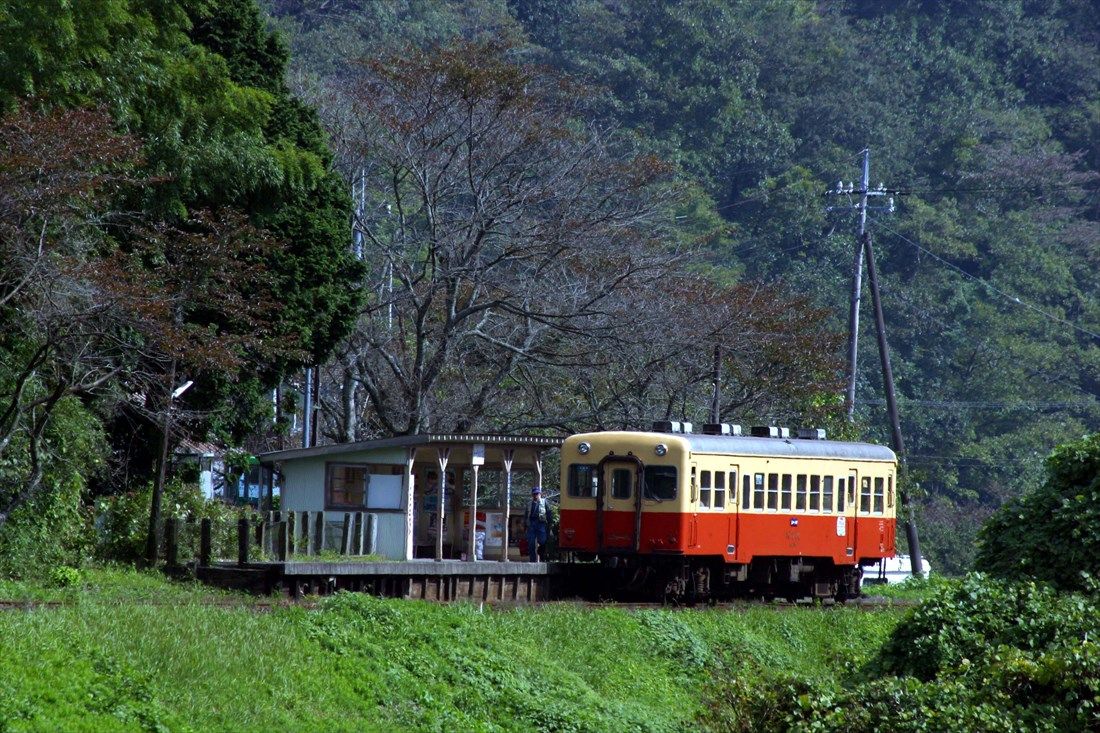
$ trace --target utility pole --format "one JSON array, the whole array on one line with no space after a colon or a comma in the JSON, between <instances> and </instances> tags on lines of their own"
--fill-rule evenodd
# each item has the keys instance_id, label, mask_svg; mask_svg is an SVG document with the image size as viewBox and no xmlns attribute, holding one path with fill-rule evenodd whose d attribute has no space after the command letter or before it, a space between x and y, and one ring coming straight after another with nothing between
<instances>
[{"instance_id":1,"label":"utility pole","mask_svg":"<svg viewBox=\"0 0 1100 733\"><path fill-rule=\"evenodd\" d=\"M835 190L828 191L827 195L846 196L850 199L854 195L859 195L859 203L827 207L826 211L845 210L856 210L859 214L859 226L852 266L852 286L850 299L847 384L845 395L845 409L849 421L854 420L854 412L858 351L858 340L862 279L864 240L866 233L867 212L869 208L882 209L890 212L894 210L893 198L885 207L868 207L868 198L885 196L889 193L881 182L877 189L870 189L870 151L868 147L862 151L862 172L860 186L857 190L852 182L846 185L840 180Z\"/></svg>"},{"instance_id":2,"label":"utility pole","mask_svg":"<svg viewBox=\"0 0 1100 733\"><path fill-rule=\"evenodd\" d=\"M828 191L828 195L859 195L859 203L842 206L827 207L827 211L855 209L859 215L859 229L853 264L853 275L849 317L848 368L848 380L845 398L845 407L849 421L854 420L854 410L858 346L858 331L863 259L866 257L875 318L876 333L891 431L892 444L899 461L897 488L899 503L904 509L907 541L910 549L911 572L914 577L922 577L922 559L919 540L907 489L902 480L907 473L906 452L902 434L885 329L885 323L871 238L866 227L868 209L873 209L894 212L894 198L887 198L887 205L871 207L868 203L870 197L884 197L890 193L881 182L877 189L870 190L870 150L865 148L862 152L862 171L860 188L856 190L853 184L838 183L836 190Z\"/></svg>"}]
</instances>

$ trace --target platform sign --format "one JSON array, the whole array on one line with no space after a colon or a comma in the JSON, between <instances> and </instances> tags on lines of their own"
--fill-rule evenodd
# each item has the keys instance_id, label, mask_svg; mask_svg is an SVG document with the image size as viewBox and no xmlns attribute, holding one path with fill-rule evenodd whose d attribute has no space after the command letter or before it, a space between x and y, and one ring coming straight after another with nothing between
<instances>
[{"instance_id":1,"label":"platform sign","mask_svg":"<svg viewBox=\"0 0 1100 733\"><path fill-rule=\"evenodd\" d=\"M483 466L485 463L485 458L486 448L485 444L472 444L471 462L471 466Z\"/></svg>"}]
</instances>

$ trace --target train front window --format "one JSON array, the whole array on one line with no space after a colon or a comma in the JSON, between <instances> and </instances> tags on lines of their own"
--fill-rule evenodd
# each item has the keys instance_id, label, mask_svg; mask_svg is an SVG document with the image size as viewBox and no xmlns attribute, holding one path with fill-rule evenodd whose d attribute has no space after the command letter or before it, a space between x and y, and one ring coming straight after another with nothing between
<instances>
[{"instance_id":1,"label":"train front window","mask_svg":"<svg viewBox=\"0 0 1100 733\"><path fill-rule=\"evenodd\" d=\"M859 513L870 513L871 509L871 481L870 477L862 477L860 486Z\"/></svg>"},{"instance_id":2,"label":"train front window","mask_svg":"<svg viewBox=\"0 0 1100 733\"><path fill-rule=\"evenodd\" d=\"M629 499L632 494L631 478L632 470L623 468L625 469L615 469L612 473L612 499Z\"/></svg>"},{"instance_id":3,"label":"train front window","mask_svg":"<svg viewBox=\"0 0 1100 733\"><path fill-rule=\"evenodd\" d=\"M753 507L757 509L763 509L765 504L765 478L763 473L757 473L754 477L755 482L754 491Z\"/></svg>"},{"instance_id":4,"label":"train front window","mask_svg":"<svg viewBox=\"0 0 1100 733\"><path fill-rule=\"evenodd\" d=\"M822 477L823 495L823 511L830 514L834 509L834 502L833 483L834 479L831 475Z\"/></svg>"},{"instance_id":5,"label":"train front window","mask_svg":"<svg viewBox=\"0 0 1100 733\"><path fill-rule=\"evenodd\" d=\"M798 475L797 480L796 502L795 506L796 510L803 511L806 509L806 475Z\"/></svg>"},{"instance_id":6,"label":"train front window","mask_svg":"<svg viewBox=\"0 0 1100 733\"><path fill-rule=\"evenodd\" d=\"M790 474L784 474L782 477L782 483L780 507L784 510L789 510L791 507L792 485L792 478Z\"/></svg>"},{"instance_id":7,"label":"train front window","mask_svg":"<svg viewBox=\"0 0 1100 733\"><path fill-rule=\"evenodd\" d=\"M821 511L820 494L820 477L815 475L810 477L809 502L809 511Z\"/></svg>"},{"instance_id":8,"label":"train front window","mask_svg":"<svg viewBox=\"0 0 1100 733\"><path fill-rule=\"evenodd\" d=\"M768 474L767 508L774 510L778 508L778 497L779 475L775 473Z\"/></svg>"},{"instance_id":9,"label":"train front window","mask_svg":"<svg viewBox=\"0 0 1100 733\"><path fill-rule=\"evenodd\" d=\"M593 498L596 494L596 466L591 464L571 464L569 468L568 481L568 493L570 497Z\"/></svg>"},{"instance_id":10,"label":"train front window","mask_svg":"<svg viewBox=\"0 0 1100 733\"><path fill-rule=\"evenodd\" d=\"M714 498L713 505L715 509L724 509L726 504L725 479L725 473L718 470L715 474ZM735 481L733 485L735 488Z\"/></svg>"},{"instance_id":11,"label":"train front window","mask_svg":"<svg viewBox=\"0 0 1100 733\"><path fill-rule=\"evenodd\" d=\"M673 500L677 497L678 481L678 474L676 466L647 466L644 471L644 485L643 496L647 499L659 501Z\"/></svg>"}]
</instances>

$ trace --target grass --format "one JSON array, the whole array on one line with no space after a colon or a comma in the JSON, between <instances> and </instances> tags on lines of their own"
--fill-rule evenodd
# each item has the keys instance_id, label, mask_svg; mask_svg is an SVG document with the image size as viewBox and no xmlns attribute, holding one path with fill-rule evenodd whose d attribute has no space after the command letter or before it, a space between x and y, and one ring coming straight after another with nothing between
<instances>
[{"instance_id":1,"label":"grass","mask_svg":"<svg viewBox=\"0 0 1100 733\"><path fill-rule=\"evenodd\" d=\"M900 617L898 610L871 612L848 609L641 611L561 605L501 610L465 604L442 605L342 594L312 607L254 608L254 599L128 570L89 570L70 588L0 583L0 596L63 604L0 613L0 731L63 730L530 731L675 731L698 728L714 684L733 676L763 677L779 669L818 682L835 682L875 651Z\"/></svg>"}]
</instances>

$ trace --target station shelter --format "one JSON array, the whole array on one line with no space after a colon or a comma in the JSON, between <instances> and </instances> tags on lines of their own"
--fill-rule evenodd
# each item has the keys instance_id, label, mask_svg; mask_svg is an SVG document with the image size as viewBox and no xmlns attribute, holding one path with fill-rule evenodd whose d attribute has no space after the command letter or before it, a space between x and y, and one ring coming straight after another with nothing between
<instances>
[{"instance_id":1,"label":"station shelter","mask_svg":"<svg viewBox=\"0 0 1100 733\"><path fill-rule=\"evenodd\" d=\"M281 488L280 510L284 512L324 512L326 524L341 524L347 512L373 513L377 536L374 553L397 560L431 559L505 560L519 557L517 544L523 530L523 511L514 512L510 506L525 504L532 486L543 485L544 457L561 447L561 437L478 434L420 434L376 440L278 451L259 455L260 464L267 471L269 493L277 480Z\"/></svg>"}]
</instances>

